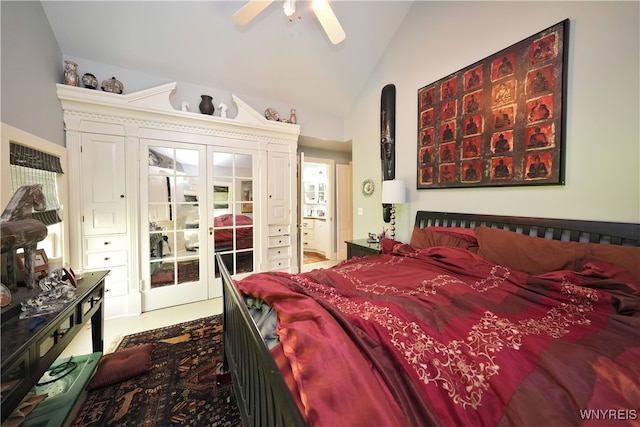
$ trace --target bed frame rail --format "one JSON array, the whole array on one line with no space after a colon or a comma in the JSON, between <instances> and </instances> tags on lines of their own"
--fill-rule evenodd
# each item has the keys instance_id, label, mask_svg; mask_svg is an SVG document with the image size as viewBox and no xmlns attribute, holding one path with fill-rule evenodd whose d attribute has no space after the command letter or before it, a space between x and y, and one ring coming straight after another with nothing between
<instances>
[{"instance_id":1,"label":"bed frame rail","mask_svg":"<svg viewBox=\"0 0 640 427\"><path fill-rule=\"evenodd\" d=\"M244 426L274 427L279 426L306 426L305 422L277 366L255 324L242 297L239 293L220 255L216 253L216 262L223 282L224 314L224 368L231 373L234 389Z\"/></svg>"},{"instance_id":2,"label":"bed frame rail","mask_svg":"<svg viewBox=\"0 0 640 427\"><path fill-rule=\"evenodd\" d=\"M474 228L480 226L484 226L503 229L523 234L555 240L566 240L578 242L605 243L632 246L640 246L640 224L634 223L606 222L522 217L440 212L418 211L416 215L415 226L422 228L434 226Z\"/></svg>"}]
</instances>

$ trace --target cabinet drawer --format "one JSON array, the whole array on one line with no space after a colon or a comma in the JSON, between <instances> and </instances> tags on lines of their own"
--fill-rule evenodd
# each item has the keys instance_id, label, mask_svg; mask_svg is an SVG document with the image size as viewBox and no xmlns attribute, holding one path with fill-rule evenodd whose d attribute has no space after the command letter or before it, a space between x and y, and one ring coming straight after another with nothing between
<instances>
[{"instance_id":1,"label":"cabinet drawer","mask_svg":"<svg viewBox=\"0 0 640 427\"><path fill-rule=\"evenodd\" d=\"M315 230L313 229L309 229L303 228L302 231L303 235L303 239L307 240L316 238L315 237Z\"/></svg>"},{"instance_id":2,"label":"cabinet drawer","mask_svg":"<svg viewBox=\"0 0 640 427\"><path fill-rule=\"evenodd\" d=\"M127 295L128 293L128 284L126 280L124 281L111 281L108 285L105 281L105 298Z\"/></svg>"},{"instance_id":3,"label":"cabinet drawer","mask_svg":"<svg viewBox=\"0 0 640 427\"><path fill-rule=\"evenodd\" d=\"M273 237L268 237L268 248L271 248L283 246L288 246L292 243L291 242L290 236L271 236Z\"/></svg>"},{"instance_id":4,"label":"cabinet drawer","mask_svg":"<svg viewBox=\"0 0 640 427\"><path fill-rule=\"evenodd\" d=\"M125 266L111 267L109 274L105 278L105 297L109 297L113 296L124 295L128 293L128 268L125 264Z\"/></svg>"},{"instance_id":5,"label":"cabinet drawer","mask_svg":"<svg viewBox=\"0 0 640 427\"><path fill-rule=\"evenodd\" d=\"M85 254L85 269L101 269L109 267L119 266L128 264L127 251L110 251L112 252L91 253Z\"/></svg>"},{"instance_id":6,"label":"cabinet drawer","mask_svg":"<svg viewBox=\"0 0 640 427\"><path fill-rule=\"evenodd\" d=\"M117 235L113 236L101 236L86 238L84 239L85 245L85 251L104 251L123 250L127 250L128 246L127 237L124 235Z\"/></svg>"},{"instance_id":7,"label":"cabinet drawer","mask_svg":"<svg viewBox=\"0 0 640 427\"><path fill-rule=\"evenodd\" d=\"M268 249L268 258L269 260L273 260L283 258L289 258L291 253L291 247L289 246L282 246L284 247L280 247L272 248Z\"/></svg>"},{"instance_id":8,"label":"cabinet drawer","mask_svg":"<svg viewBox=\"0 0 640 427\"><path fill-rule=\"evenodd\" d=\"M282 259L274 260L270 260L268 264L269 266L269 270L275 270L288 269L290 266L291 259L289 258L284 258Z\"/></svg>"},{"instance_id":9,"label":"cabinet drawer","mask_svg":"<svg viewBox=\"0 0 640 427\"><path fill-rule=\"evenodd\" d=\"M268 236L286 235L290 234L290 226L288 225L270 225L268 229Z\"/></svg>"}]
</instances>

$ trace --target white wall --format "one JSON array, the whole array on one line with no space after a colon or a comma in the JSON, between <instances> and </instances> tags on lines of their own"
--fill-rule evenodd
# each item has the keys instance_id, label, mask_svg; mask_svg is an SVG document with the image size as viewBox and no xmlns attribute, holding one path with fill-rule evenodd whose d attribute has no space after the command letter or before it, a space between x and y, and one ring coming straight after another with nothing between
<instances>
[{"instance_id":1,"label":"white wall","mask_svg":"<svg viewBox=\"0 0 640 427\"><path fill-rule=\"evenodd\" d=\"M292 106L276 100L268 100L242 93L235 92L225 89L208 87L178 80L176 89L171 95L170 102L175 109L181 109L183 101L187 101L191 112L198 112L202 94L212 96L215 108L214 116L220 116L219 104L223 103L228 106L227 117L234 118L237 113L237 109L232 100L232 93L257 111L262 112L269 107L275 108L283 119L289 119L291 107L295 107L302 134L332 140L343 140L344 118L325 112L321 112L305 106ZM64 56L64 60L70 60L78 63L78 72L80 76L88 72L98 76L114 76L125 85L124 93L128 94L177 81L170 76L164 76L154 75L72 56ZM100 83L105 79L99 78Z\"/></svg>"},{"instance_id":2,"label":"white wall","mask_svg":"<svg viewBox=\"0 0 640 427\"><path fill-rule=\"evenodd\" d=\"M416 1L346 120L346 136L353 140L354 238L365 237L367 232L378 232L383 224L380 194L381 175L379 142L380 92L387 83L396 85L396 179L404 180L408 188L408 203L397 208L397 239L409 241L416 210L445 211L634 222L640 221L640 2L438 2ZM568 46L569 51L566 120L566 186L416 190L417 96L418 89L568 18L569 22ZM368 198L361 194L360 183L369 177L378 184L375 193ZM358 216L358 208L363 208L364 216Z\"/></svg>"}]
</instances>

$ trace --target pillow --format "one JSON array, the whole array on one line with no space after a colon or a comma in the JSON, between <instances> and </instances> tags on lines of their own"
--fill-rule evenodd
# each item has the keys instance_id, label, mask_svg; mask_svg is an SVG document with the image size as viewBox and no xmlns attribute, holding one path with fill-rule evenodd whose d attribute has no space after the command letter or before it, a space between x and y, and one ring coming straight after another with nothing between
<instances>
[{"instance_id":1,"label":"pillow","mask_svg":"<svg viewBox=\"0 0 640 427\"><path fill-rule=\"evenodd\" d=\"M421 228L414 226L414 228L409 245L417 249L440 246L460 247L475 252L477 251L477 245L468 241L454 237L450 235L444 234L431 230L431 227Z\"/></svg>"},{"instance_id":2,"label":"pillow","mask_svg":"<svg viewBox=\"0 0 640 427\"><path fill-rule=\"evenodd\" d=\"M86 388L89 391L101 388L118 383L150 371L153 367L152 358L152 353L156 344L144 344L127 349L114 352L103 356L98 365L94 374Z\"/></svg>"},{"instance_id":3,"label":"pillow","mask_svg":"<svg viewBox=\"0 0 640 427\"><path fill-rule=\"evenodd\" d=\"M482 226L474 228L479 247L478 255L490 262L531 274L540 274L552 271L565 270L580 271L582 267L590 258L590 248L588 244L575 242L551 240L543 238L519 234L511 231Z\"/></svg>"},{"instance_id":4,"label":"pillow","mask_svg":"<svg viewBox=\"0 0 640 427\"><path fill-rule=\"evenodd\" d=\"M394 240L395 239L386 238L382 238L380 243L381 251L382 254L387 254L393 252L394 247L398 244L402 244L402 242Z\"/></svg>"},{"instance_id":5,"label":"pillow","mask_svg":"<svg viewBox=\"0 0 640 427\"><path fill-rule=\"evenodd\" d=\"M472 228L458 227L429 226L428 229L435 232L452 236L462 240L466 240L470 243L477 244L477 240L474 232Z\"/></svg>"},{"instance_id":6,"label":"pillow","mask_svg":"<svg viewBox=\"0 0 640 427\"><path fill-rule=\"evenodd\" d=\"M619 245L603 244L589 243L591 259L599 260L615 264L623 267L633 274L636 278L640 279L640 247L618 246Z\"/></svg>"}]
</instances>

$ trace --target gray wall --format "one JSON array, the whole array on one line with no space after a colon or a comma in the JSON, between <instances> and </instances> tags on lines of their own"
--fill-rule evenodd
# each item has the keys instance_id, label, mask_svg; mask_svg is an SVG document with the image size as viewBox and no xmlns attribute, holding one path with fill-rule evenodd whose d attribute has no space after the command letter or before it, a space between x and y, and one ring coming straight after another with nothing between
<instances>
[{"instance_id":1,"label":"gray wall","mask_svg":"<svg viewBox=\"0 0 640 427\"><path fill-rule=\"evenodd\" d=\"M55 83L62 82L63 68L62 54L39 1L0 1L1 28L1 50L0 121L65 147L63 115L60 103L57 97Z\"/></svg>"}]
</instances>

